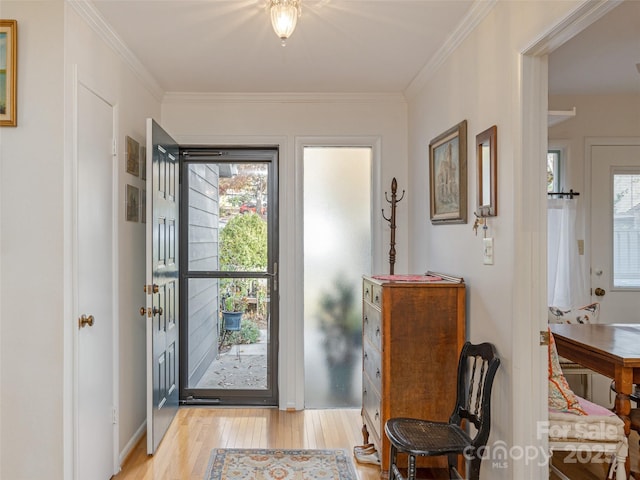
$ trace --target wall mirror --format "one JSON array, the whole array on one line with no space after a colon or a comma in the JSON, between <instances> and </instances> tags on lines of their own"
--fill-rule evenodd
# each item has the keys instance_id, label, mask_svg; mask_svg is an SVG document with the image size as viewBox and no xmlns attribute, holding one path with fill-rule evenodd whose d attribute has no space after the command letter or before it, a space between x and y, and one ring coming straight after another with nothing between
<instances>
[{"instance_id":1,"label":"wall mirror","mask_svg":"<svg viewBox=\"0 0 640 480\"><path fill-rule=\"evenodd\" d=\"M477 166L477 174L478 182L477 189L478 199L477 216L482 217L497 216L497 126L494 125L476 136Z\"/></svg>"}]
</instances>

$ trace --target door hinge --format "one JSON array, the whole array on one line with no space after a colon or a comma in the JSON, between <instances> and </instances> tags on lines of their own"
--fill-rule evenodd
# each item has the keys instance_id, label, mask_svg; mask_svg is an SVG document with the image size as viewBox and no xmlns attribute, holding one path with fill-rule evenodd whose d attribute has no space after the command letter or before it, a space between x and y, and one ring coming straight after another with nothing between
<instances>
[{"instance_id":1,"label":"door hinge","mask_svg":"<svg viewBox=\"0 0 640 480\"><path fill-rule=\"evenodd\" d=\"M540 346L548 346L550 342L550 333L547 329L547 331L539 331L540 335L539 339L540 343L539 342Z\"/></svg>"},{"instance_id":2,"label":"door hinge","mask_svg":"<svg viewBox=\"0 0 640 480\"><path fill-rule=\"evenodd\" d=\"M117 156L117 139L114 137L112 140L112 154L113 156Z\"/></svg>"},{"instance_id":3,"label":"door hinge","mask_svg":"<svg viewBox=\"0 0 640 480\"><path fill-rule=\"evenodd\" d=\"M114 425L118 423L117 409L114 406L112 409L112 422Z\"/></svg>"}]
</instances>

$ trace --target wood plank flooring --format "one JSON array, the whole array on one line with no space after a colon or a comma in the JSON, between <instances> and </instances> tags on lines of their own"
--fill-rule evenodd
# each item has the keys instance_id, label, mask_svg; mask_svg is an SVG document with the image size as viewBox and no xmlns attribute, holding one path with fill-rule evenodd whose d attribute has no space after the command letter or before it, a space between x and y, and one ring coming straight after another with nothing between
<instances>
[{"instance_id":1,"label":"wood plank flooring","mask_svg":"<svg viewBox=\"0 0 640 480\"><path fill-rule=\"evenodd\" d=\"M308 410L292 412L281 411L274 408L252 408L182 407L154 456L146 456L146 438L138 444L126 460L120 473L113 480L203 480L212 448L301 448L318 449L341 448L351 452L354 446L362 444L362 422L359 409ZM360 480L379 480L379 466L358 464L354 461Z\"/></svg>"},{"instance_id":2,"label":"wood plank flooring","mask_svg":"<svg viewBox=\"0 0 640 480\"><path fill-rule=\"evenodd\" d=\"M354 446L362 444L362 422L359 409L335 409L288 412L270 408L182 407L154 456L146 456L146 438L140 441L124 463L122 470L113 480L203 480L212 448L307 448L311 449L342 448L351 453ZM569 477L583 480L607 478L602 465L575 464L560 466ZM359 480L380 480L380 470L378 466L358 463L353 460ZM633 431L630 440L631 461L633 470L638 470L638 437ZM428 478L448 478L440 473L430 473ZM549 479L558 479L552 474Z\"/></svg>"}]
</instances>

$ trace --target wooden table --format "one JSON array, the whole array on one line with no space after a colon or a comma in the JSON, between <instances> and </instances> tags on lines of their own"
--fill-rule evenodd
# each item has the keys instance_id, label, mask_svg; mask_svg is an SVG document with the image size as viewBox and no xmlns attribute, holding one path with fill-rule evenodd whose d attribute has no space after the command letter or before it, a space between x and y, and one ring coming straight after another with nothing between
<instances>
[{"instance_id":1,"label":"wooden table","mask_svg":"<svg viewBox=\"0 0 640 480\"><path fill-rule=\"evenodd\" d=\"M550 328L555 340L559 355L615 380L617 393L614 407L616 412L624 422L625 435L629 436L630 428L629 412L631 407L629 398L634 383L640 384L640 324L551 324ZM630 469L629 457L627 457L627 474Z\"/></svg>"}]
</instances>

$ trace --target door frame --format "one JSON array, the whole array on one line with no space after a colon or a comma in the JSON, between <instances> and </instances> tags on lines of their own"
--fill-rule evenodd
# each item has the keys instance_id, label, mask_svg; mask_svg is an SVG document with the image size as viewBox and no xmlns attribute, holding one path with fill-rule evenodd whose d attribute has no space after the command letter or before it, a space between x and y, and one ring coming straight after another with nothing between
<instances>
[{"instance_id":1,"label":"door frame","mask_svg":"<svg viewBox=\"0 0 640 480\"><path fill-rule=\"evenodd\" d=\"M596 3L585 0L544 31L538 32L534 40L520 51L519 61L521 74L518 81L519 109L514 119L516 132L521 132L521 138L515 143L513 184L515 193L514 236L514 297L512 303L512 315L517 322L512 330L513 357L512 361L513 381L512 405L532 404L528 415L512 415L512 445L538 445L547 448L547 437L538 433L539 422L548 421L547 396L547 363L546 346L539 346L540 332L547 330L547 266L546 163L542 161L546 156L548 141L547 113L548 107L548 55L553 51L600 18L621 2L617 0ZM536 480L547 474L548 467L537 463L513 460L512 478ZM532 277L539 281L531 282Z\"/></svg>"},{"instance_id":2,"label":"door frame","mask_svg":"<svg viewBox=\"0 0 640 480\"><path fill-rule=\"evenodd\" d=\"M179 259L180 281L180 316L182 320L180 326L180 373L179 396L181 404L207 405L276 406L280 404L279 390L280 384L279 340L280 336L280 273L273 268L280 270L279 211L280 206L279 195L280 162L281 154L280 146L266 143L259 145L236 144L232 145L179 143L179 160L181 204L180 209L181 220L179 229L180 241L182 246ZM189 377L189 336L186 332L189 328L189 280L193 278L250 278L265 278L273 288L270 295L275 301L270 302L269 341L267 348L268 356L272 365L267 376L268 384L266 390L249 389L245 390L219 389L222 394L215 398L186 396L193 390L208 390L188 387ZM208 272L195 271L190 273L188 266L189 254L188 228L189 210L189 192L187 164L210 163L235 163L232 158L238 154L238 163L260 163L268 165L268 201L269 209L267 227L269 241L267 267L265 273L255 275L230 272L228 276L215 277ZM194 153L200 151L203 158L196 156L191 160L185 160L185 152ZM226 153L218 156L214 153L208 155L204 152L213 152L226 150ZM252 152L260 152L253 158ZM271 335L274 330L278 335Z\"/></svg>"},{"instance_id":3,"label":"door frame","mask_svg":"<svg viewBox=\"0 0 640 480\"><path fill-rule=\"evenodd\" d=\"M382 208L382 202L380 198L381 186L381 170L382 140L381 136L301 136L295 138L295 168L294 203L298 206L303 205L304 195L303 189L304 177L304 168L303 164L305 147L364 147L371 148L371 229L372 233L371 246L371 266L373 271L381 271L381 265L386 256L381 258L377 251L383 244L383 219L378 213ZM293 297L293 318L298 319L292 326L293 348L285 352L288 358L284 360L287 364L295 366L295 371L289 372L293 376L294 394L294 404L287 407L297 410L304 409L304 393L305 389L304 366L304 285L301 279L291 286ZM304 220L304 209L298 208L295 214L295 225L300 226L294 230L294 257L295 261L293 274L294 278L300 279L304 278L304 231L302 227Z\"/></svg>"},{"instance_id":4,"label":"door frame","mask_svg":"<svg viewBox=\"0 0 640 480\"><path fill-rule=\"evenodd\" d=\"M106 93L95 86L99 83L87 76L79 73L77 65L74 65L72 71L72 141L70 184L68 201L71 213L69 229L71 242L67 254L71 261L70 270L67 274L71 294L66 308L65 325L71 344L70 352L65 348L65 357L70 353L69 358L65 358L65 365L70 366L71 376L71 401L65 410L72 418L70 431L65 432L69 442L65 442L65 448L70 448L71 454L65 457L72 462L70 467L71 477L75 480L83 480L78 478L79 446L78 442L79 434L79 332L77 320L81 313L78 306L79 300L78 270L79 266L78 249L78 199L79 187L78 180L79 158L79 89L83 86L101 98L113 108L113 136L117 136L119 111L118 104ZM113 424L112 467L113 475L120 471L120 461L118 449L119 429L118 413L119 409L119 395L118 380L119 356L118 336L119 328L115 315L118 310L119 296L117 286L118 271L117 252L118 226L118 164L119 156L115 147L112 159L112 179L111 200L113 216L111 220L112 234L111 245L112 297L111 301L114 314L112 325L112 367L113 375L111 380L112 402L116 419Z\"/></svg>"}]
</instances>

